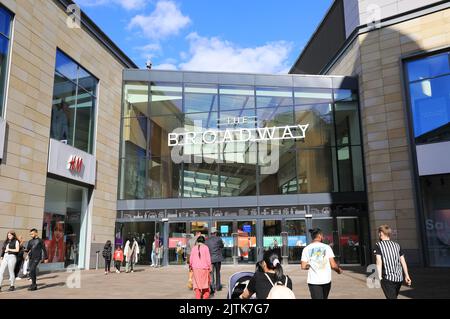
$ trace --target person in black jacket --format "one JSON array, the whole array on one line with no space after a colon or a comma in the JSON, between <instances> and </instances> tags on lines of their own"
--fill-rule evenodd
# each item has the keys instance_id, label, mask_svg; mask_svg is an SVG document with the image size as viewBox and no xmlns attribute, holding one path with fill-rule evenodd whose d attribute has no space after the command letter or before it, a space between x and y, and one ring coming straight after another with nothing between
<instances>
[{"instance_id":1,"label":"person in black jacket","mask_svg":"<svg viewBox=\"0 0 450 319\"><path fill-rule=\"evenodd\" d=\"M110 268L112 257L112 244L110 240L108 240L105 245L103 250L102 255L104 257L105 261L105 275L106 275L110 272Z\"/></svg>"},{"instance_id":2,"label":"person in black jacket","mask_svg":"<svg viewBox=\"0 0 450 319\"><path fill-rule=\"evenodd\" d=\"M223 252L224 244L222 239L218 235L216 227L211 227L211 237L205 242L208 247L210 252L211 258L212 269L211 274L212 281L211 282L212 289L211 290L211 294L222 289L220 274L221 268L221 263L223 260Z\"/></svg>"},{"instance_id":3,"label":"person in black jacket","mask_svg":"<svg viewBox=\"0 0 450 319\"><path fill-rule=\"evenodd\" d=\"M48 261L48 257L44 242L38 236L38 230L34 228L30 230L30 234L31 240L29 240L25 251L28 252L29 264L30 276L32 283L28 290L33 291L37 290L36 278L37 276L37 268L39 264L43 259L46 264Z\"/></svg>"}]
</instances>

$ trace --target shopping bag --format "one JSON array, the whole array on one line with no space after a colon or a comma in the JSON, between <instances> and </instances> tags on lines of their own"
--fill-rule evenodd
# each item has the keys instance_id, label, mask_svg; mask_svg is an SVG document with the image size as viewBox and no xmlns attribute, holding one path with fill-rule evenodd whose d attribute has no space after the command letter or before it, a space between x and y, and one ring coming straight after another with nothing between
<instances>
[{"instance_id":1,"label":"shopping bag","mask_svg":"<svg viewBox=\"0 0 450 319\"><path fill-rule=\"evenodd\" d=\"M23 267L22 272L25 277L28 273L28 267L29 261L30 260L26 259L23 264Z\"/></svg>"}]
</instances>

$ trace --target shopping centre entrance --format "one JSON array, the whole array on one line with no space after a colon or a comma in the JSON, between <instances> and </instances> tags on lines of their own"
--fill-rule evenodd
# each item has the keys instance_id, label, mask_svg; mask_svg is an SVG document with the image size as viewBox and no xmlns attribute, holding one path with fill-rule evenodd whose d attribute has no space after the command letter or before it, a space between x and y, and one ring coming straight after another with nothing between
<instances>
[{"instance_id":1,"label":"shopping centre entrance","mask_svg":"<svg viewBox=\"0 0 450 319\"><path fill-rule=\"evenodd\" d=\"M300 209L291 207L275 207L265 208L259 207L226 209L227 214L223 214L223 210L215 209L149 212L139 213L140 218L130 218L130 213L122 212L117 224L116 244L123 244L128 238L136 237L140 246L140 263L148 265L151 260L152 243L156 238L160 238L160 245L164 248L159 257L162 265L185 265L187 254L186 247L189 240L199 232L209 238L212 228L216 229L223 241L225 246L223 250L224 264L254 264L257 260L261 260L264 251L270 249L279 249L285 263L294 264L299 264L303 248L311 242L308 230L316 227L323 230L325 237L324 242L331 246L340 264L357 265L365 264L368 257L366 247L368 240L363 234L367 234L365 217L361 210L364 205L351 205L344 208L313 205L306 205ZM155 218L149 222L148 218Z\"/></svg>"}]
</instances>

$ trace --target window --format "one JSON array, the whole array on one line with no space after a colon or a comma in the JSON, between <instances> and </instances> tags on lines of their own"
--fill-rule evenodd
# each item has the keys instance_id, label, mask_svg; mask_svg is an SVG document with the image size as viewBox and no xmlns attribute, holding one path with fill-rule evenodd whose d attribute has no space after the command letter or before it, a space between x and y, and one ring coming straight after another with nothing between
<instances>
[{"instance_id":1,"label":"window","mask_svg":"<svg viewBox=\"0 0 450 319\"><path fill-rule=\"evenodd\" d=\"M450 53L446 52L406 62L406 66L414 132L414 136L418 144L446 141L450 141Z\"/></svg>"},{"instance_id":2,"label":"window","mask_svg":"<svg viewBox=\"0 0 450 319\"><path fill-rule=\"evenodd\" d=\"M51 138L64 142L81 150L89 153L93 153L93 139L95 112L97 93L98 80L92 75L62 52L58 50L56 56L56 62L51 122L51 130L50 134Z\"/></svg>"},{"instance_id":3,"label":"window","mask_svg":"<svg viewBox=\"0 0 450 319\"><path fill-rule=\"evenodd\" d=\"M5 97L7 76L8 62L8 56L10 44L11 32L11 28L13 16L6 8L0 6L0 117L3 113L3 106L5 102Z\"/></svg>"}]
</instances>

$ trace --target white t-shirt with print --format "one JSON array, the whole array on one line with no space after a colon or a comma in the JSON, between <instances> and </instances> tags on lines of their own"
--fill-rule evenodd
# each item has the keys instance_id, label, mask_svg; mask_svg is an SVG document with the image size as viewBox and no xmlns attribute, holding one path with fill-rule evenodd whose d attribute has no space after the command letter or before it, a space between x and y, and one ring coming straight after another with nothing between
<instances>
[{"instance_id":1,"label":"white t-shirt with print","mask_svg":"<svg viewBox=\"0 0 450 319\"><path fill-rule=\"evenodd\" d=\"M301 260L303 262L307 262L310 266L308 274L307 284L319 285L331 283L331 268L330 264L329 259L335 257L334 253L329 245L318 242L310 244L303 249Z\"/></svg>"}]
</instances>

